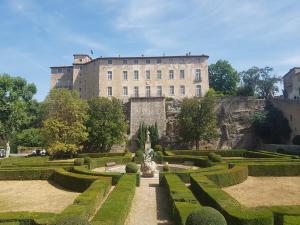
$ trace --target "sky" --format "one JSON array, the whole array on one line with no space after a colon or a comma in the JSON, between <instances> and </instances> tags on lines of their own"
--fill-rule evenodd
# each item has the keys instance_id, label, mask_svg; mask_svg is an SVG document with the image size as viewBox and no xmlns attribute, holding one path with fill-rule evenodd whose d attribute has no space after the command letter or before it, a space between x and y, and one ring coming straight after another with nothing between
<instances>
[{"instance_id":1,"label":"sky","mask_svg":"<svg viewBox=\"0 0 300 225\"><path fill-rule=\"evenodd\" d=\"M43 101L50 89L50 66L71 65L74 52L89 54L92 48L95 57L106 56L138 56L142 54L146 56L175 55L183 55L189 52L193 54L205 54L210 56L209 63L214 63L220 59L228 60L237 71L242 71L254 66L262 67L267 66L273 67L275 75L282 76L292 68L300 65L300 7L299 0L274 1L268 0L123 0L0 0L0 73L8 73L14 76L22 76L29 82L35 83L38 89L36 100Z\"/></svg>"}]
</instances>

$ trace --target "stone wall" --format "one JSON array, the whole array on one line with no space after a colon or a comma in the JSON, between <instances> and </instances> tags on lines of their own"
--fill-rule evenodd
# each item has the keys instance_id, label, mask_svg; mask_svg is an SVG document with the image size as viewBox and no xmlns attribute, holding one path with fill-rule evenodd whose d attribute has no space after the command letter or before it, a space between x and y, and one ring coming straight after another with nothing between
<instances>
[{"instance_id":1,"label":"stone wall","mask_svg":"<svg viewBox=\"0 0 300 225\"><path fill-rule=\"evenodd\" d=\"M218 127L219 137L213 144L207 147L214 148L222 149L237 148L254 148L258 144L253 130L251 126L251 116L256 112L263 111L266 103L265 100L261 100L253 98L247 97L224 97L217 100L216 108ZM177 140L177 122L176 117L180 111L180 101L176 100L171 101L166 101L166 135L162 139L165 145L171 145L179 148L183 148L186 146L180 146Z\"/></svg>"},{"instance_id":2,"label":"stone wall","mask_svg":"<svg viewBox=\"0 0 300 225\"><path fill-rule=\"evenodd\" d=\"M274 99L270 101L276 108L282 111L285 117L289 122L290 127L292 131L290 143L292 143L292 139L297 135L300 135L300 101L298 100L277 99Z\"/></svg>"}]
</instances>

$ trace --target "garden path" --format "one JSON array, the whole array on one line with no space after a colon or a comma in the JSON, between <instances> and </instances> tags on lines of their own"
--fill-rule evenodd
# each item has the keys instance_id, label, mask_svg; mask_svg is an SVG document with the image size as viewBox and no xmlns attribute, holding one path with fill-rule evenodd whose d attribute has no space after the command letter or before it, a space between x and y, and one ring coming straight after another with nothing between
<instances>
[{"instance_id":1,"label":"garden path","mask_svg":"<svg viewBox=\"0 0 300 225\"><path fill-rule=\"evenodd\" d=\"M165 188L159 186L159 178L141 178L140 187L137 187L136 190L131 209L126 222L126 225L173 225L173 224L170 218L168 205L167 194Z\"/></svg>"}]
</instances>

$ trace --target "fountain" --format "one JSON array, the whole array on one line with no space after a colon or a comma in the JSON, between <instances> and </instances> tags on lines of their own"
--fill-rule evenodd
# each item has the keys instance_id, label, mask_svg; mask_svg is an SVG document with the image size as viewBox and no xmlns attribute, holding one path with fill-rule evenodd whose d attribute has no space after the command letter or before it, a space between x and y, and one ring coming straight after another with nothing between
<instances>
[{"instance_id":1,"label":"fountain","mask_svg":"<svg viewBox=\"0 0 300 225\"><path fill-rule=\"evenodd\" d=\"M154 177L154 176L156 169L157 165L156 164L153 160L154 156L154 151L151 147L150 134L149 136L150 132L148 131L147 131L147 139L145 144L144 155L144 159L141 165L141 170L143 178L144 177Z\"/></svg>"}]
</instances>

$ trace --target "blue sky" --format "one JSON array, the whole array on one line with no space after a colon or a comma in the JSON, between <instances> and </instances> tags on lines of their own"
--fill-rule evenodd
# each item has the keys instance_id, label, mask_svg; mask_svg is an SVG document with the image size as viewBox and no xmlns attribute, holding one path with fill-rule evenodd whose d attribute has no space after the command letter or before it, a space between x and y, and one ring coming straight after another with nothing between
<instances>
[{"instance_id":1,"label":"blue sky","mask_svg":"<svg viewBox=\"0 0 300 225\"><path fill-rule=\"evenodd\" d=\"M206 54L210 56L209 62L213 63L219 59L227 59L239 71L247 69L252 66L270 66L274 68L276 74L282 76L291 68L300 65L300 5L298 0L273 1L269 0L136 0L83 0L79 1L47 0L0 0L0 73L4 72L24 77L30 82L34 82L38 89L37 100L43 100L49 91L50 81L49 72L49 66L72 64L72 53L88 53L93 49L94 57L105 56L111 56L161 55L185 54L187 52L194 54Z\"/></svg>"}]
</instances>

